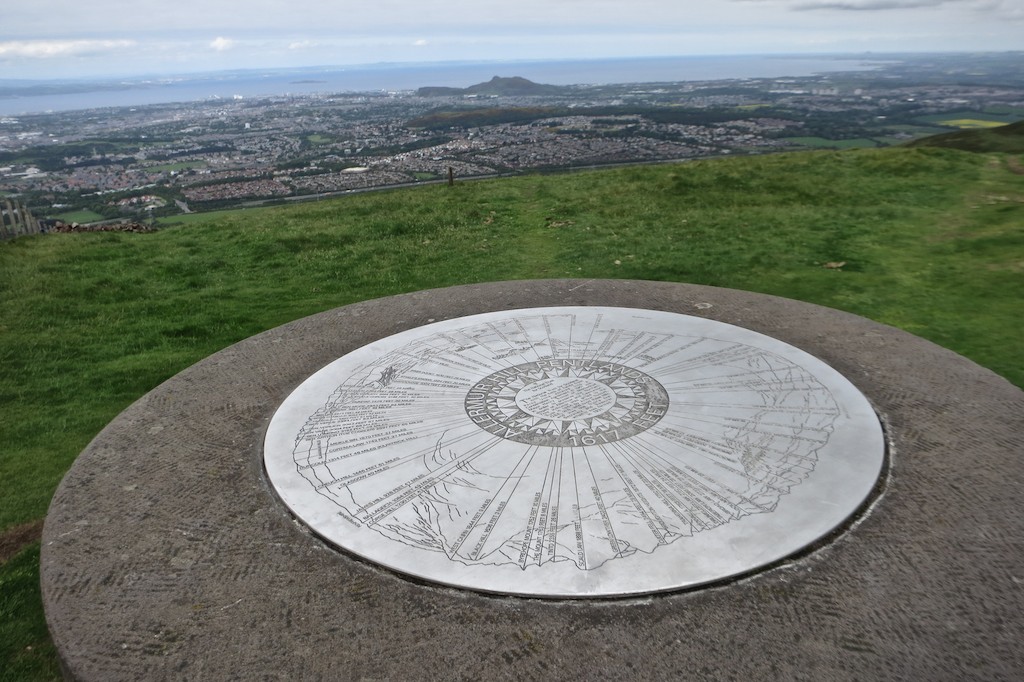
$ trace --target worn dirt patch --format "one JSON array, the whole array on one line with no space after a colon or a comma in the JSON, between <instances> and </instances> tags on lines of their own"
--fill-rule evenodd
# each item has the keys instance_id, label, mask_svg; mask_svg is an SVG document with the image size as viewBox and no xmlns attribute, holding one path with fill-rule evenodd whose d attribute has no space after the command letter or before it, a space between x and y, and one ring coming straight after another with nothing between
<instances>
[{"instance_id":1,"label":"worn dirt patch","mask_svg":"<svg viewBox=\"0 0 1024 682\"><path fill-rule=\"evenodd\" d=\"M0 566L16 555L24 548L40 539L44 523L43 519L14 526L0 533Z\"/></svg>"}]
</instances>

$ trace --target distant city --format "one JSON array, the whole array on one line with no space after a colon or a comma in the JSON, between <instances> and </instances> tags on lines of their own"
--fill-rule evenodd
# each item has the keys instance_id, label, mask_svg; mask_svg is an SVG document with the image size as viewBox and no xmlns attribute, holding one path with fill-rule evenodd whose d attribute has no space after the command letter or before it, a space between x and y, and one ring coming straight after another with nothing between
<instances>
[{"instance_id":1,"label":"distant city","mask_svg":"<svg viewBox=\"0 0 1024 682\"><path fill-rule=\"evenodd\" d=\"M385 187L571 168L693 159L720 155L759 154L793 150L883 147L954 129L996 126L1024 119L1024 52L968 55L884 55L832 61L833 68L802 75L757 76L595 84L565 84L564 77L531 81L529 71L480 76L496 65L462 66L462 77L479 77L479 82L421 71L416 88L323 92L324 82L277 74L304 92L263 96L234 95L219 99L0 116L0 199L11 200L44 221L81 223L121 219L149 221L190 212L303 200ZM0 84L0 97L21 98L75 93L75 84ZM120 89L89 91L91 101L100 101ZM791 65L797 74L809 64Z\"/></svg>"}]
</instances>

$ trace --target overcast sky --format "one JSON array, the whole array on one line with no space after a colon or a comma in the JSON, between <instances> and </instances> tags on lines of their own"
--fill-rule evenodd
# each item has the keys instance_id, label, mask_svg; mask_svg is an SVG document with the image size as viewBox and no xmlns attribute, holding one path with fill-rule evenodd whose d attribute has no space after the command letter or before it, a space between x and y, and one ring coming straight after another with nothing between
<instances>
[{"instance_id":1,"label":"overcast sky","mask_svg":"<svg viewBox=\"0 0 1024 682\"><path fill-rule=\"evenodd\" d=\"M0 78L47 78L181 73L231 68L361 64L381 62L746 54L920 51L999 51L1024 49L1024 0L509 0L501 3L488 0L360 0L0 0Z\"/></svg>"}]
</instances>

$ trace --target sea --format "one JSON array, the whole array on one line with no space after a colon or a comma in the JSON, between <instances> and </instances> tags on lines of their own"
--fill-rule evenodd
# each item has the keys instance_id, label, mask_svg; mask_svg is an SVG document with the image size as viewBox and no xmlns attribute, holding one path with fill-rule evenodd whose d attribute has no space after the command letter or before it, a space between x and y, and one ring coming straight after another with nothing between
<instances>
[{"instance_id":1,"label":"sea","mask_svg":"<svg viewBox=\"0 0 1024 682\"><path fill-rule=\"evenodd\" d=\"M794 78L834 72L871 70L881 63L866 56L746 56L701 56L586 60L457 62L384 64L249 70L105 81L60 81L64 86L71 85L76 91L57 94L12 95L13 80L0 83L0 115L9 116L110 107L125 107L210 100L361 92L406 91L429 86L466 87L498 77L520 76L537 83L557 85L608 84L702 81L753 78Z\"/></svg>"}]
</instances>

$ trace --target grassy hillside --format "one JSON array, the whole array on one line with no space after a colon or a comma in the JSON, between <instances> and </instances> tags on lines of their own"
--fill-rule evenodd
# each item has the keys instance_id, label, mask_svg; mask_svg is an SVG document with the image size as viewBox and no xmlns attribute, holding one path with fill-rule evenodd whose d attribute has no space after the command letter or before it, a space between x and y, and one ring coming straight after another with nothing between
<instances>
[{"instance_id":1,"label":"grassy hillside","mask_svg":"<svg viewBox=\"0 0 1024 682\"><path fill-rule=\"evenodd\" d=\"M984 153L999 152L1018 154L1024 153L1024 120L1018 122L990 128L971 130L965 130L931 136L910 142L907 146L918 147L937 147Z\"/></svg>"},{"instance_id":2,"label":"grassy hillside","mask_svg":"<svg viewBox=\"0 0 1024 682\"><path fill-rule=\"evenodd\" d=\"M521 278L636 278L699 283L771 293L844 309L908 330L960 352L1024 387L1020 340L1024 334L1024 192L1018 156L973 154L934 147L790 154L467 183L355 195L333 201L191 217L188 223L152 234L109 233L42 235L0 244L0 478L0 533L0 679L48 679L58 674L38 595L38 543L32 539L59 479L93 436L131 402L168 377L222 347L289 320L355 301L431 287Z\"/></svg>"}]
</instances>

